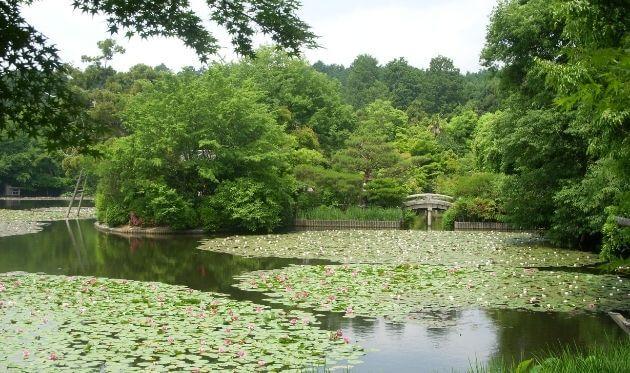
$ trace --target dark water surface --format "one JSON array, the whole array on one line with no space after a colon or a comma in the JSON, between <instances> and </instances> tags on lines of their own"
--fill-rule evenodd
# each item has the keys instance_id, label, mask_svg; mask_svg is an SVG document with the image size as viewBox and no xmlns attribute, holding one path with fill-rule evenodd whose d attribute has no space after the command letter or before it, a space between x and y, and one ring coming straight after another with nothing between
<instances>
[{"instance_id":1,"label":"dark water surface","mask_svg":"<svg viewBox=\"0 0 630 373\"><path fill-rule=\"evenodd\" d=\"M338 314L328 314L321 318L323 328L334 330L339 329L368 349L375 349L362 358L364 363L356 367L356 371L437 371L466 370L476 360L482 363L494 358L509 360L526 358L536 354L540 355L562 343L576 344L582 346L605 341L609 338L623 338L620 329L605 315L566 314L505 310L484 310L478 309L434 315L442 321L432 326L413 323L390 325L381 320L345 319ZM100 232L93 227L93 221L54 221L40 233L0 238L0 272L21 271L65 275L82 275L146 281L157 281L188 286L194 289L226 293L235 298L262 302L263 294L240 291L232 287L233 277L247 271L278 268L291 264L319 264L315 261L272 258L246 258L196 249L200 237L127 238Z\"/></svg>"}]
</instances>

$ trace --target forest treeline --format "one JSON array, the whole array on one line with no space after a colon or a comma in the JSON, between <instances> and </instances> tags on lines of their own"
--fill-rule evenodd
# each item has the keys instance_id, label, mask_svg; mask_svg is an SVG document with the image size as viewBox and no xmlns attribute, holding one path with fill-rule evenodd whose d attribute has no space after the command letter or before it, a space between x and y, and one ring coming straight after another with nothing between
<instances>
[{"instance_id":1,"label":"forest treeline","mask_svg":"<svg viewBox=\"0 0 630 373\"><path fill-rule=\"evenodd\" d=\"M66 191L80 168L86 168L95 183L99 219L110 224L169 225L179 229L202 226L210 231L271 231L290 224L296 211L326 206L344 209L356 206L397 207L409 193L434 192L455 196L455 204L444 216L447 226L457 220L506 222L525 229L545 229L550 239L563 246L599 247L606 258L629 255L630 229L617 226L615 216L630 216L630 152L628 118L630 61L627 10L623 1L529 1L501 1L492 13L481 60L485 68L479 72L462 74L448 57L435 56L427 68L416 68L402 58L382 62L369 55L359 55L349 67L319 62L312 65L271 46L258 49L255 56L232 63L211 64L200 70L187 68L175 73L163 66L138 65L124 72L115 71L108 64L122 49L109 39L98 44L102 54L86 58L87 68L72 70L71 88L84 102L84 120L91 124L94 157L68 149L46 152L42 141L19 134L0 143L0 180L27 188L32 193Z\"/></svg>"}]
</instances>

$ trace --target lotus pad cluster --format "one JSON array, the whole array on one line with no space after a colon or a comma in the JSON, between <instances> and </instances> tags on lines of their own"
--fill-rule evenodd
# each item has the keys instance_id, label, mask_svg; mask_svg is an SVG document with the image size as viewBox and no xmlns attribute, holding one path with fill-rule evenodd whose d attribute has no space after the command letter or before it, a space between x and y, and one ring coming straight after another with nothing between
<instances>
[{"instance_id":1,"label":"lotus pad cluster","mask_svg":"<svg viewBox=\"0 0 630 373\"><path fill-rule=\"evenodd\" d=\"M0 209L0 237L14 235L33 233L40 231L44 226L41 222L59 220L65 219L66 215L67 209L63 207L50 207L48 208L38 208L26 210ZM92 207L82 207L80 219L93 218L96 210ZM75 208L74 213L77 213Z\"/></svg>"},{"instance_id":2,"label":"lotus pad cluster","mask_svg":"<svg viewBox=\"0 0 630 373\"><path fill-rule=\"evenodd\" d=\"M411 263L458 266L500 265L514 267L565 266L576 266L596 263L598 259L596 254L537 246L539 240L532 235L497 232L410 231L391 230L387 231L361 230L348 231L309 231L285 234L241 236L207 239L202 244L200 249L229 253L240 256L259 257L281 257L321 259L344 263L381 263L392 264Z\"/></svg>"},{"instance_id":3,"label":"lotus pad cluster","mask_svg":"<svg viewBox=\"0 0 630 373\"><path fill-rule=\"evenodd\" d=\"M218 294L195 291L182 286L96 278L55 276L16 273L0 275L0 371L15 369L26 371L66 370L73 369L93 371L171 370L215 371L219 369L246 371L300 368L343 360L354 361L363 351L337 332L329 332L318 329L313 315L305 312L275 310L245 301L235 301Z\"/></svg>"},{"instance_id":4,"label":"lotus pad cluster","mask_svg":"<svg viewBox=\"0 0 630 373\"><path fill-rule=\"evenodd\" d=\"M538 311L601 311L615 309L630 310L630 281L613 275L596 275L495 266L490 269L423 265L384 265L355 264L347 265L292 266L277 270L252 272L240 277L240 281L236 286L242 289L264 292L270 297L270 301L290 306L325 311L343 312L345 316L384 317L391 321L403 321L407 319L421 318L430 312L476 307L522 309Z\"/></svg>"}]
</instances>

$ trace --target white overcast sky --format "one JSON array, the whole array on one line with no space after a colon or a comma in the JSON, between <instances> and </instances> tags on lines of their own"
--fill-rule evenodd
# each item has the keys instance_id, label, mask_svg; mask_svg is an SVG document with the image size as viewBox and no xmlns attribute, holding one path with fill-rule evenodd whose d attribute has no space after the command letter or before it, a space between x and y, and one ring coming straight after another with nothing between
<instances>
[{"instance_id":1,"label":"white overcast sky","mask_svg":"<svg viewBox=\"0 0 630 373\"><path fill-rule=\"evenodd\" d=\"M405 57L412 65L423 68L427 67L431 58L439 54L452 58L456 66L463 71L475 71L479 69L479 54L482 48L489 15L497 0L303 0L300 15L319 37L318 42L323 48L305 51L305 57L312 63L319 60L348 66L358 54L367 53L373 55L383 64L394 58ZM92 55L97 54L96 42L109 37L103 17L94 17L73 11L70 0L40 0L23 9L24 17L56 45L65 61L81 66L80 57L85 54ZM112 66L117 69L124 70L137 63L155 65L163 63L176 71L184 66L199 66L195 53L176 39L156 38L145 40L115 36L116 40L128 50L125 55L115 57ZM220 54L223 59L230 60L235 58L226 34L218 29L215 33L224 48ZM191 0L192 5L205 20L203 0ZM266 39L259 37L257 43L265 43Z\"/></svg>"}]
</instances>

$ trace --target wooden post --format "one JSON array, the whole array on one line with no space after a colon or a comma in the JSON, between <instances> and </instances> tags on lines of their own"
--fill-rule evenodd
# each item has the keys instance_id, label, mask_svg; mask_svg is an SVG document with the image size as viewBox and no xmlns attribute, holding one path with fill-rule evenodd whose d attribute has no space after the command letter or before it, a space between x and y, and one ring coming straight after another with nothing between
<instances>
[{"instance_id":1,"label":"wooden post","mask_svg":"<svg viewBox=\"0 0 630 373\"><path fill-rule=\"evenodd\" d=\"M76 197L81 180L83 172L83 170L81 170L79 175L77 179L77 182L74 189L73 196L69 204L66 216L66 218L68 218L70 214L72 206Z\"/></svg>"},{"instance_id":2,"label":"wooden post","mask_svg":"<svg viewBox=\"0 0 630 373\"><path fill-rule=\"evenodd\" d=\"M83 185L81 191L80 197L78 205L77 213L77 217L81 216L80 215L80 211L82 204L83 199L85 190L87 177L84 177L83 180Z\"/></svg>"},{"instance_id":3,"label":"wooden post","mask_svg":"<svg viewBox=\"0 0 630 373\"><path fill-rule=\"evenodd\" d=\"M630 321L626 320L624 316L618 313L614 312L608 312L608 314L623 331L630 335Z\"/></svg>"},{"instance_id":4,"label":"wooden post","mask_svg":"<svg viewBox=\"0 0 630 373\"><path fill-rule=\"evenodd\" d=\"M430 231L432 227L432 208L429 207L427 210L427 218L428 230Z\"/></svg>"}]
</instances>

